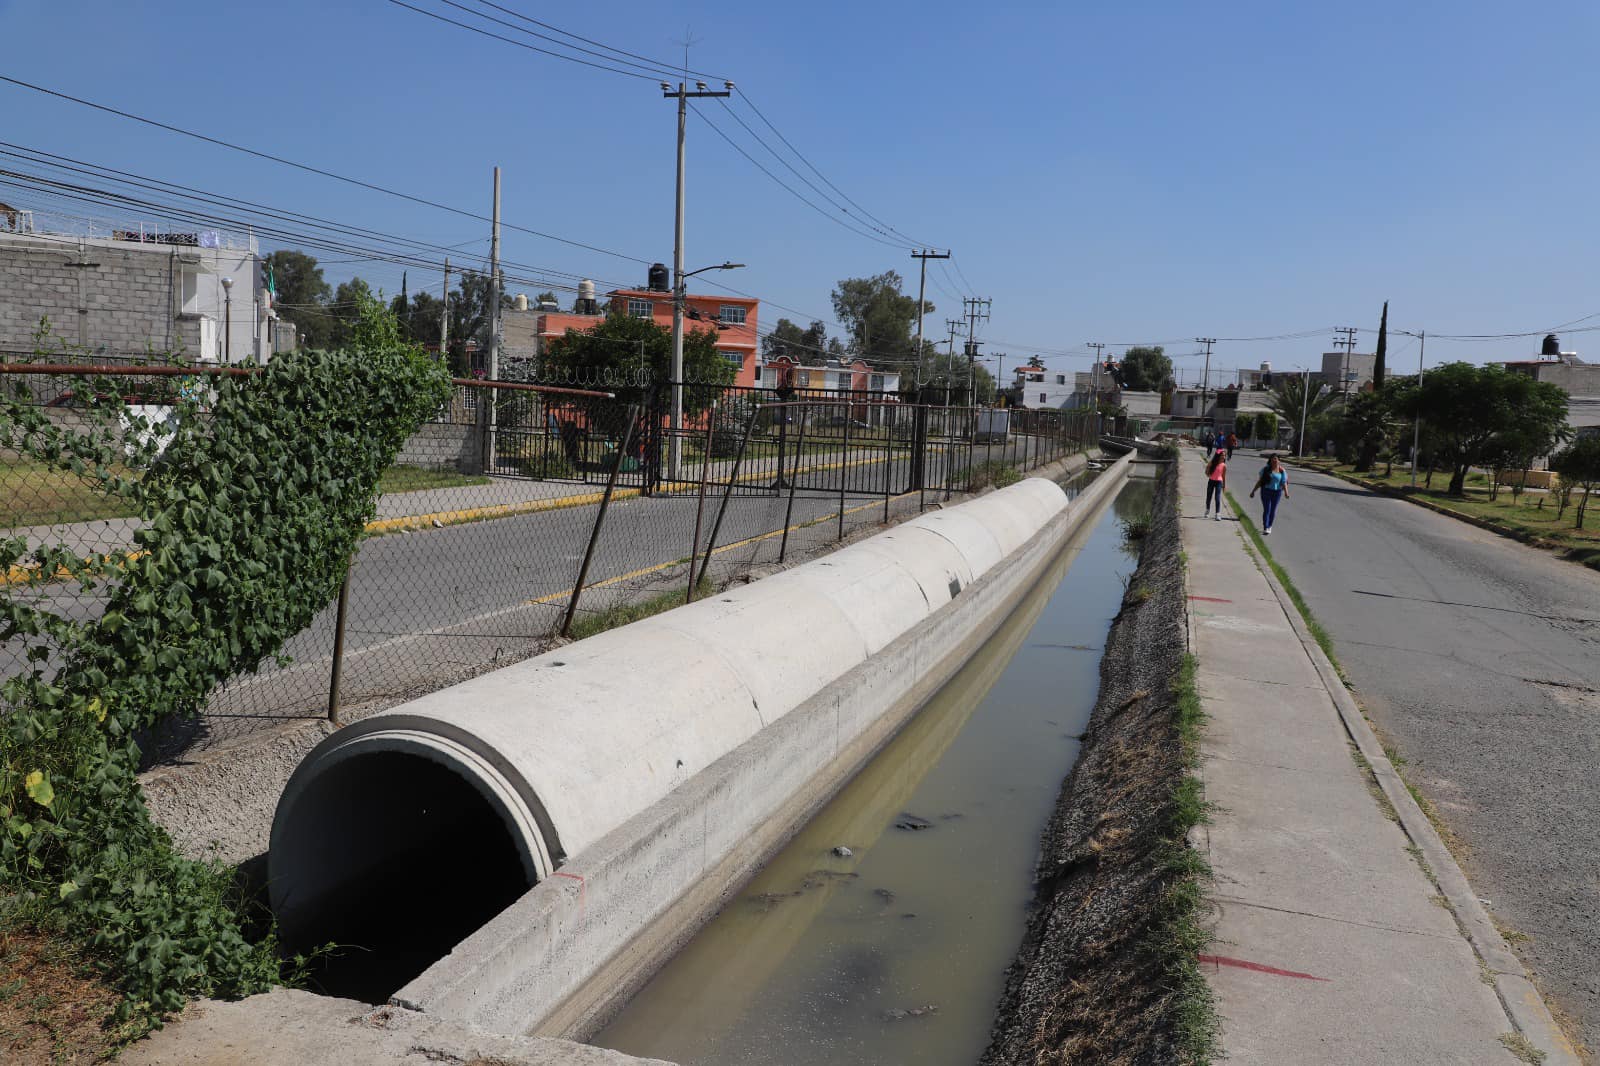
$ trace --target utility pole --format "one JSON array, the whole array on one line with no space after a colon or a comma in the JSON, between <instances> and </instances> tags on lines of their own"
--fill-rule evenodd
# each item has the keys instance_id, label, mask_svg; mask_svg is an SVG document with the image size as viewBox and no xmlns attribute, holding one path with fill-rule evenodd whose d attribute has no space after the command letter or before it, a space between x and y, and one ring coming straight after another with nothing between
<instances>
[{"instance_id":1,"label":"utility pole","mask_svg":"<svg viewBox=\"0 0 1600 1066\"><path fill-rule=\"evenodd\" d=\"M683 417L683 323L686 294L684 251L685 207L685 156L687 100L693 98L729 97L734 83L725 81L725 89L721 91L708 90L705 83L697 81L695 90L688 90L685 83L679 82L675 91L667 81L661 83L664 98L676 98L677 104L676 199L674 246L674 266L671 383L672 407L670 423L669 475L674 481L678 478L681 455L681 433Z\"/></svg>"},{"instance_id":2,"label":"utility pole","mask_svg":"<svg viewBox=\"0 0 1600 1066\"><path fill-rule=\"evenodd\" d=\"M501 193L500 168L496 166L493 172L493 195L489 290L489 327L486 380L498 381L500 347L502 328L501 316L500 225ZM480 401L479 422L484 428L482 455L485 473L490 473L495 466L496 415L493 389L485 389Z\"/></svg>"},{"instance_id":3,"label":"utility pole","mask_svg":"<svg viewBox=\"0 0 1600 1066\"><path fill-rule=\"evenodd\" d=\"M1355 338L1358 331L1357 327L1341 327L1335 329L1334 333L1342 335L1334 341L1335 347L1343 347L1345 353L1342 365L1341 378L1341 396L1348 394L1349 370L1349 361L1351 353L1356 343Z\"/></svg>"},{"instance_id":4,"label":"utility pole","mask_svg":"<svg viewBox=\"0 0 1600 1066\"><path fill-rule=\"evenodd\" d=\"M952 253L948 251L944 253L937 253L925 250L911 252L912 257L920 260L920 271L917 326L917 354L916 377L917 392L920 402L920 392L922 384L921 375L923 363L923 327L925 300L926 270L927 259L949 259Z\"/></svg>"},{"instance_id":5,"label":"utility pole","mask_svg":"<svg viewBox=\"0 0 1600 1066\"><path fill-rule=\"evenodd\" d=\"M1208 395L1209 377L1209 365L1212 347L1215 342L1215 338L1196 338L1195 342L1206 345L1205 361L1202 379L1202 396L1200 408L1200 415L1203 422L1206 417L1206 408Z\"/></svg>"},{"instance_id":6,"label":"utility pole","mask_svg":"<svg viewBox=\"0 0 1600 1066\"><path fill-rule=\"evenodd\" d=\"M1091 410L1098 412L1098 376L1102 359L1102 353L1106 345L1098 342L1091 342L1084 345L1095 350L1095 354L1092 372Z\"/></svg>"},{"instance_id":7,"label":"utility pole","mask_svg":"<svg viewBox=\"0 0 1600 1066\"><path fill-rule=\"evenodd\" d=\"M1421 406L1419 402L1417 417L1414 419L1413 450L1411 458L1411 486L1414 491L1417 483L1418 458L1420 445L1420 414ZM1419 361L1418 388L1419 394L1423 383L1424 367L1425 339L1425 330L1418 333L1419 341Z\"/></svg>"},{"instance_id":8,"label":"utility pole","mask_svg":"<svg viewBox=\"0 0 1600 1066\"><path fill-rule=\"evenodd\" d=\"M446 255L444 262L443 306L441 318L441 331L440 354L441 361L443 361L448 368L449 316L450 261Z\"/></svg>"},{"instance_id":9,"label":"utility pole","mask_svg":"<svg viewBox=\"0 0 1600 1066\"><path fill-rule=\"evenodd\" d=\"M991 299L973 297L964 299L963 304L968 326L968 338L967 345L969 402L973 406L977 406L977 398L975 386L975 364L979 343L975 339L976 323L981 320L987 321L990 317L989 308L992 304Z\"/></svg>"},{"instance_id":10,"label":"utility pole","mask_svg":"<svg viewBox=\"0 0 1600 1066\"><path fill-rule=\"evenodd\" d=\"M947 319L947 362L944 374L944 389L945 393L944 404L947 408L951 401L951 381L953 374L953 350L954 340L960 329L965 324L963 319Z\"/></svg>"}]
</instances>

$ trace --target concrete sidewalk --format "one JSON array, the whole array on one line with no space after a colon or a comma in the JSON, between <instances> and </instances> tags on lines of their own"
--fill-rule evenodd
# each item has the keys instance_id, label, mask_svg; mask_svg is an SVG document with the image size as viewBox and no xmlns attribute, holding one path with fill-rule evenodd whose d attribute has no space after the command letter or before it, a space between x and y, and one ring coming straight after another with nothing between
<instances>
[{"instance_id":1,"label":"concrete sidewalk","mask_svg":"<svg viewBox=\"0 0 1600 1066\"><path fill-rule=\"evenodd\" d=\"M1216 938L1204 960L1223 1018L1222 1043L1230 1062L1247 1063L1573 1064L1578 1061L1452 859L1390 765L1355 704L1276 582L1258 562L1238 521L1203 518L1204 472L1198 450L1182 451L1180 497L1189 576L1191 649L1198 660L1197 685L1208 717L1202 774L1213 817L1201 836L1215 875Z\"/></svg>"}]
</instances>

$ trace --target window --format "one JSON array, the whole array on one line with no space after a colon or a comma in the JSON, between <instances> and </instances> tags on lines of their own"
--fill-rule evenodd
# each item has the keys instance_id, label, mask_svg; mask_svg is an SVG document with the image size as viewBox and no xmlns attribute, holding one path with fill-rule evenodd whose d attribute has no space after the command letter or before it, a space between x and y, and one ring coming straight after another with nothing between
<instances>
[{"instance_id":1,"label":"window","mask_svg":"<svg viewBox=\"0 0 1600 1066\"><path fill-rule=\"evenodd\" d=\"M794 384L798 387L809 387L810 383L810 372L806 370L796 370L794 373Z\"/></svg>"},{"instance_id":2,"label":"window","mask_svg":"<svg viewBox=\"0 0 1600 1066\"><path fill-rule=\"evenodd\" d=\"M1066 378L1064 374L1058 374L1056 377L1056 383L1059 385L1066 385Z\"/></svg>"},{"instance_id":3,"label":"window","mask_svg":"<svg viewBox=\"0 0 1600 1066\"><path fill-rule=\"evenodd\" d=\"M1043 404L1047 402L1047 397L1046 393L1042 392L1039 395L1039 403Z\"/></svg>"},{"instance_id":4,"label":"window","mask_svg":"<svg viewBox=\"0 0 1600 1066\"><path fill-rule=\"evenodd\" d=\"M853 389L853 374L848 372L844 372L837 375L837 388L842 391L849 391Z\"/></svg>"},{"instance_id":5,"label":"window","mask_svg":"<svg viewBox=\"0 0 1600 1066\"><path fill-rule=\"evenodd\" d=\"M744 357L742 353L734 351L719 350L723 358L736 370L742 369Z\"/></svg>"},{"instance_id":6,"label":"window","mask_svg":"<svg viewBox=\"0 0 1600 1066\"><path fill-rule=\"evenodd\" d=\"M653 317L653 302L647 299L635 298L629 298L627 304L628 315L631 317L648 319Z\"/></svg>"},{"instance_id":7,"label":"window","mask_svg":"<svg viewBox=\"0 0 1600 1066\"><path fill-rule=\"evenodd\" d=\"M724 323L743 325L746 321L746 308L740 306L722 305L719 310L719 320Z\"/></svg>"},{"instance_id":8,"label":"window","mask_svg":"<svg viewBox=\"0 0 1600 1066\"><path fill-rule=\"evenodd\" d=\"M883 392L885 388L885 377L881 374L874 374L870 376L870 390L876 392Z\"/></svg>"},{"instance_id":9,"label":"window","mask_svg":"<svg viewBox=\"0 0 1600 1066\"><path fill-rule=\"evenodd\" d=\"M1195 397L1191 395L1186 397L1186 408L1192 410L1195 406Z\"/></svg>"}]
</instances>

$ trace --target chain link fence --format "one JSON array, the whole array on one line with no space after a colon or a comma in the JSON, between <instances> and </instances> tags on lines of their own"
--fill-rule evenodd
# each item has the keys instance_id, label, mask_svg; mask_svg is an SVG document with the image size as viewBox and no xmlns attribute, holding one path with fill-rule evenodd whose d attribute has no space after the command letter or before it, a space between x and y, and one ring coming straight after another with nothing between
<instances>
[{"instance_id":1,"label":"chain link fence","mask_svg":"<svg viewBox=\"0 0 1600 1066\"><path fill-rule=\"evenodd\" d=\"M233 679L212 696L203 714L146 743L153 762L243 737L286 719L357 717L545 650L564 636L580 637L826 548L857 531L908 515L1091 446L1098 432L1089 414L908 404L882 394L739 388L716 383L586 382L585 386L458 380L451 399L409 438L380 483L376 509L339 597L284 647L284 659ZM125 502L67 464L38 462L0 439L0 535L86 554L131 550L140 521ZM249 372L230 368L122 363L96 358L93 366L12 362L0 364L0 385L66 428L85 417L86 404L121 403L126 433L161 433L181 389L205 389L206 374ZM103 592L22 565L5 574L2 593L75 619L93 619L103 607ZM25 668L21 644L0 642L0 678Z\"/></svg>"}]
</instances>

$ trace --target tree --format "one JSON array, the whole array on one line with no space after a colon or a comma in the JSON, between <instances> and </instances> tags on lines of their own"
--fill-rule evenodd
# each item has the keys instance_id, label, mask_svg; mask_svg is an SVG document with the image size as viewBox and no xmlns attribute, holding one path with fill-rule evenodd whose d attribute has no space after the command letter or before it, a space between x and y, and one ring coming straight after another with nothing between
<instances>
[{"instance_id":1,"label":"tree","mask_svg":"<svg viewBox=\"0 0 1600 1066\"><path fill-rule=\"evenodd\" d=\"M1251 435L1255 430L1255 418L1254 414L1246 412L1236 414L1234 425L1234 432L1243 440L1251 439Z\"/></svg>"},{"instance_id":2,"label":"tree","mask_svg":"<svg viewBox=\"0 0 1600 1066\"><path fill-rule=\"evenodd\" d=\"M1263 402L1267 408L1293 427L1298 439L1303 418L1310 437L1309 428L1326 412L1333 402L1335 396L1321 381L1310 381L1309 386L1309 400L1307 377L1302 375L1279 375L1272 391Z\"/></svg>"},{"instance_id":3,"label":"tree","mask_svg":"<svg viewBox=\"0 0 1600 1066\"><path fill-rule=\"evenodd\" d=\"M1117 385L1128 391L1165 391L1173 387L1173 365L1161 346L1129 348L1119 363L1113 364L1112 375Z\"/></svg>"},{"instance_id":4,"label":"tree","mask_svg":"<svg viewBox=\"0 0 1600 1066\"><path fill-rule=\"evenodd\" d=\"M1337 437L1341 459L1353 458L1355 471L1363 473L1371 471L1379 454L1387 452L1394 444L1400 425L1392 408L1392 392L1365 391L1347 395L1344 399Z\"/></svg>"},{"instance_id":5,"label":"tree","mask_svg":"<svg viewBox=\"0 0 1600 1066\"><path fill-rule=\"evenodd\" d=\"M786 357L796 362L811 363L821 362L829 353L825 326L820 322L814 322L807 328L802 330L797 324L786 318L780 318L771 333L762 339L762 351L765 358Z\"/></svg>"},{"instance_id":6,"label":"tree","mask_svg":"<svg viewBox=\"0 0 1600 1066\"><path fill-rule=\"evenodd\" d=\"M1387 325L1387 301L1384 301L1375 353L1373 377L1373 395L1383 397L1386 369ZM1380 428L1379 432L1366 432L1362 437L1358 459L1355 466L1356 472L1367 472L1372 469L1387 435L1387 428ZM1382 427L1387 427L1388 411L1383 409L1380 401L1380 407L1373 412Z\"/></svg>"},{"instance_id":7,"label":"tree","mask_svg":"<svg viewBox=\"0 0 1600 1066\"><path fill-rule=\"evenodd\" d=\"M614 308L591 330L568 329L564 335L548 342L544 359L546 369L573 381L599 384L617 397L606 406L620 410L630 403L644 403L653 384L669 382L671 366L671 333L648 319L636 318ZM715 331L695 330L684 333L684 380L711 385L731 385L736 371L715 347ZM684 408L691 413L701 410L716 398L721 389L684 388Z\"/></svg>"},{"instance_id":8,"label":"tree","mask_svg":"<svg viewBox=\"0 0 1600 1066\"><path fill-rule=\"evenodd\" d=\"M343 348L349 345L354 324L360 319L363 312L376 298L369 284L358 276L337 285L328 313L330 328L329 345L335 348Z\"/></svg>"},{"instance_id":9,"label":"tree","mask_svg":"<svg viewBox=\"0 0 1600 1066\"><path fill-rule=\"evenodd\" d=\"M535 298L535 305L547 304L558 305L559 303L558 297L554 291L547 290L538 294Z\"/></svg>"},{"instance_id":10,"label":"tree","mask_svg":"<svg viewBox=\"0 0 1600 1066\"><path fill-rule=\"evenodd\" d=\"M1428 428L1435 459L1452 469L1448 494L1461 497L1469 467L1482 464L1492 451L1503 446L1505 433L1526 433L1534 439L1559 440L1566 434L1566 394L1557 386L1492 365L1480 367L1458 361L1428 372L1420 386L1404 393L1402 415L1421 418Z\"/></svg>"},{"instance_id":11,"label":"tree","mask_svg":"<svg viewBox=\"0 0 1600 1066\"><path fill-rule=\"evenodd\" d=\"M914 361L917 353L913 332L918 313L918 300L901 292L903 280L897 272L890 270L874 277L842 279L833 290L832 301L837 318L847 329L853 351L861 358L905 362ZM923 302L923 313L930 313L936 309L931 302Z\"/></svg>"},{"instance_id":12,"label":"tree","mask_svg":"<svg viewBox=\"0 0 1600 1066\"><path fill-rule=\"evenodd\" d=\"M1574 484L1581 485L1584 491L1577 504L1575 522L1575 529L1582 529L1588 503L1600 484L1600 436L1587 436L1577 440L1551 458L1551 468L1561 476L1563 486Z\"/></svg>"},{"instance_id":13,"label":"tree","mask_svg":"<svg viewBox=\"0 0 1600 1066\"><path fill-rule=\"evenodd\" d=\"M274 305L281 318L295 324L301 347L320 349L328 348L333 324L327 315L326 306L332 294L316 258L297 251L281 249L267 256L264 263L272 272L277 292Z\"/></svg>"}]
</instances>

